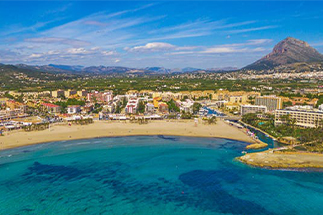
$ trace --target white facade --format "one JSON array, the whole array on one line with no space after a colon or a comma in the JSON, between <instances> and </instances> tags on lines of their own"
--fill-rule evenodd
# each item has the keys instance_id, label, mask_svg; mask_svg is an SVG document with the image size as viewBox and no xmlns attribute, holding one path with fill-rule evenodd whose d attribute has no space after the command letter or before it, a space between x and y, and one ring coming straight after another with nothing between
<instances>
[{"instance_id":1,"label":"white facade","mask_svg":"<svg viewBox=\"0 0 323 215\"><path fill-rule=\"evenodd\" d=\"M125 109L126 113L131 114L133 114L137 112L138 105L138 101L140 101L136 98L130 98L128 101L128 102Z\"/></svg>"},{"instance_id":2,"label":"white facade","mask_svg":"<svg viewBox=\"0 0 323 215\"><path fill-rule=\"evenodd\" d=\"M253 113L263 113L267 112L267 108L266 106L252 105L241 105L240 111L242 116L246 114Z\"/></svg>"},{"instance_id":3,"label":"white facade","mask_svg":"<svg viewBox=\"0 0 323 215\"><path fill-rule=\"evenodd\" d=\"M299 126L303 127L314 128L320 125L322 125L323 119L323 112L316 109L303 108L299 108L297 109L294 107L282 110L276 110L275 113L275 125L280 125L284 123L282 119L282 116L284 116L288 115L290 119L294 119L296 121L296 125Z\"/></svg>"},{"instance_id":4,"label":"white facade","mask_svg":"<svg viewBox=\"0 0 323 215\"><path fill-rule=\"evenodd\" d=\"M74 105L72 106L68 106L67 109L67 113L70 114L75 114L81 112L81 107L78 105Z\"/></svg>"},{"instance_id":5,"label":"white facade","mask_svg":"<svg viewBox=\"0 0 323 215\"><path fill-rule=\"evenodd\" d=\"M261 105L266 106L268 111L273 111L277 109L282 109L282 100L281 98L274 95L270 96L259 96L255 98L255 105Z\"/></svg>"}]
</instances>

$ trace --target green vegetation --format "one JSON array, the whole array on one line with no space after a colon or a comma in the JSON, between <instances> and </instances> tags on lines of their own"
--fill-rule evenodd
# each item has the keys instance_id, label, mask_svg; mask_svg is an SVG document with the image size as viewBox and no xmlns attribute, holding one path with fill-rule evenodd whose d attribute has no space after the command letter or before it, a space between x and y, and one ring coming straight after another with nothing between
<instances>
[{"instance_id":1,"label":"green vegetation","mask_svg":"<svg viewBox=\"0 0 323 215\"><path fill-rule=\"evenodd\" d=\"M192 114L183 112L181 115L181 119L192 119L193 115L192 117Z\"/></svg>"},{"instance_id":2,"label":"green vegetation","mask_svg":"<svg viewBox=\"0 0 323 215\"><path fill-rule=\"evenodd\" d=\"M48 129L50 125L48 124L50 123L41 123L37 124L34 124L26 126L24 126L24 130L27 131L39 131L43 130Z\"/></svg>"},{"instance_id":3,"label":"green vegetation","mask_svg":"<svg viewBox=\"0 0 323 215\"><path fill-rule=\"evenodd\" d=\"M11 99L15 99L15 97L11 95L7 92L5 92L4 97Z\"/></svg>"},{"instance_id":4,"label":"green vegetation","mask_svg":"<svg viewBox=\"0 0 323 215\"><path fill-rule=\"evenodd\" d=\"M138 107L138 108L137 112L140 113L144 113L145 111L145 102L141 100L139 100Z\"/></svg>"},{"instance_id":5,"label":"green vegetation","mask_svg":"<svg viewBox=\"0 0 323 215\"><path fill-rule=\"evenodd\" d=\"M198 112L202 106L200 103L195 102L193 105L193 112L194 114L198 113Z\"/></svg>"},{"instance_id":6,"label":"green vegetation","mask_svg":"<svg viewBox=\"0 0 323 215\"><path fill-rule=\"evenodd\" d=\"M176 103L173 99L168 102L167 103L169 110L170 113L175 113L173 112L178 113L180 112L180 108L176 105Z\"/></svg>"},{"instance_id":7,"label":"green vegetation","mask_svg":"<svg viewBox=\"0 0 323 215\"><path fill-rule=\"evenodd\" d=\"M66 108L68 107L66 106L73 105L78 105L83 106L85 105L85 101L74 99L69 99L66 101L56 102L55 104L60 106L65 109Z\"/></svg>"},{"instance_id":8,"label":"green vegetation","mask_svg":"<svg viewBox=\"0 0 323 215\"><path fill-rule=\"evenodd\" d=\"M92 118L89 118L85 119L81 119L73 120L69 121L69 123L83 125L89 124L93 123L93 119Z\"/></svg>"},{"instance_id":9,"label":"green vegetation","mask_svg":"<svg viewBox=\"0 0 323 215\"><path fill-rule=\"evenodd\" d=\"M266 114L264 118L258 118L256 114L247 114L242 117L242 121L255 127L260 129L277 138L288 137L292 137L296 138L301 146L297 147L298 149L302 148L304 150L314 152L323 152L323 122L317 122L317 128L305 128L299 127L295 125L296 121L292 119L290 119L288 115L282 117L281 120L285 123L277 126L274 125L274 115Z\"/></svg>"},{"instance_id":10,"label":"green vegetation","mask_svg":"<svg viewBox=\"0 0 323 215\"><path fill-rule=\"evenodd\" d=\"M206 123L210 125L212 124L216 124L217 122L217 118L214 116L211 117L206 119L205 122Z\"/></svg>"}]
</instances>

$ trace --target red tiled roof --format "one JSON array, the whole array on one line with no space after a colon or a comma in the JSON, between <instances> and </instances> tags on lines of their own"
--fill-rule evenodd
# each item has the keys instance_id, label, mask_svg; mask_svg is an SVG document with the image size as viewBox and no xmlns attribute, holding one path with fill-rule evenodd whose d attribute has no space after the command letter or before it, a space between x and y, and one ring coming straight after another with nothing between
<instances>
[{"instance_id":1,"label":"red tiled roof","mask_svg":"<svg viewBox=\"0 0 323 215\"><path fill-rule=\"evenodd\" d=\"M48 103L44 103L41 105L49 107L59 107L59 106L54 104Z\"/></svg>"}]
</instances>

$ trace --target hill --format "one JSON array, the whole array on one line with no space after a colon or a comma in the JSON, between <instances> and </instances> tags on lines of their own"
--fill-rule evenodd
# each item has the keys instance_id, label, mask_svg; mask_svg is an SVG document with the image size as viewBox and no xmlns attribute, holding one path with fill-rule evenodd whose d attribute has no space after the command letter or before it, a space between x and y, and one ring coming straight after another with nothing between
<instances>
[{"instance_id":1,"label":"hill","mask_svg":"<svg viewBox=\"0 0 323 215\"><path fill-rule=\"evenodd\" d=\"M323 62L323 55L319 53L319 52L304 41L299 40L291 37L288 37L280 42L274 47L272 52L267 55L254 63L242 68L248 70L258 70L271 69L278 66L286 65L296 63L306 63L319 62Z\"/></svg>"}]
</instances>

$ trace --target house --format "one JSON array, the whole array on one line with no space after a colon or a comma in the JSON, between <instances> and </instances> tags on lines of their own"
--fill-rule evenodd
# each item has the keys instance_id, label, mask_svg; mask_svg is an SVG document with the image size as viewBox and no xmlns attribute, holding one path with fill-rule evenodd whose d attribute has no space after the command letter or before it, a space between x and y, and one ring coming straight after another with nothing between
<instances>
[{"instance_id":1,"label":"house","mask_svg":"<svg viewBox=\"0 0 323 215\"><path fill-rule=\"evenodd\" d=\"M27 109L27 106L26 105L19 102L17 102L13 100L7 100L6 103L6 107L10 109L10 110L14 110L19 112L20 113L25 113Z\"/></svg>"},{"instance_id":2,"label":"house","mask_svg":"<svg viewBox=\"0 0 323 215\"><path fill-rule=\"evenodd\" d=\"M67 113L70 114L75 114L81 112L81 106L79 105L69 105L67 108Z\"/></svg>"},{"instance_id":3,"label":"house","mask_svg":"<svg viewBox=\"0 0 323 215\"><path fill-rule=\"evenodd\" d=\"M160 102L158 105L158 111L162 113L167 113L169 109L168 110L168 105L165 103L164 102Z\"/></svg>"},{"instance_id":4,"label":"house","mask_svg":"<svg viewBox=\"0 0 323 215\"><path fill-rule=\"evenodd\" d=\"M87 112L86 113L90 112L94 109L94 105L90 103L86 104L83 108L83 112Z\"/></svg>"},{"instance_id":5,"label":"house","mask_svg":"<svg viewBox=\"0 0 323 215\"><path fill-rule=\"evenodd\" d=\"M116 108L116 107L115 103L111 102L110 104L106 105L103 106L103 110L107 113L114 113L114 112Z\"/></svg>"},{"instance_id":6,"label":"house","mask_svg":"<svg viewBox=\"0 0 323 215\"><path fill-rule=\"evenodd\" d=\"M154 97L153 100L153 104L155 108L158 108L159 102L163 99L160 97Z\"/></svg>"},{"instance_id":7,"label":"house","mask_svg":"<svg viewBox=\"0 0 323 215\"><path fill-rule=\"evenodd\" d=\"M80 97L86 97L88 92L87 91L87 90L82 89L81 91L77 91L77 95Z\"/></svg>"},{"instance_id":8,"label":"house","mask_svg":"<svg viewBox=\"0 0 323 215\"><path fill-rule=\"evenodd\" d=\"M42 106L44 111L47 111L49 113L60 113L61 109L61 107L57 105L49 103L43 103Z\"/></svg>"},{"instance_id":9,"label":"house","mask_svg":"<svg viewBox=\"0 0 323 215\"><path fill-rule=\"evenodd\" d=\"M193 107L194 101L189 99L184 100L186 101L181 102L180 111L182 112L189 113L193 113Z\"/></svg>"},{"instance_id":10,"label":"house","mask_svg":"<svg viewBox=\"0 0 323 215\"><path fill-rule=\"evenodd\" d=\"M138 99L134 98L130 98L128 101L127 106L126 104L125 110L127 114L135 114L137 112L138 104Z\"/></svg>"},{"instance_id":11,"label":"house","mask_svg":"<svg viewBox=\"0 0 323 215\"><path fill-rule=\"evenodd\" d=\"M155 106L151 103L147 103L145 109L146 112L149 113L154 113L155 111Z\"/></svg>"},{"instance_id":12,"label":"house","mask_svg":"<svg viewBox=\"0 0 323 215\"><path fill-rule=\"evenodd\" d=\"M103 92L93 91L95 92L88 93L87 96L87 101L94 103L108 103L113 100L113 92L111 91Z\"/></svg>"}]
</instances>

